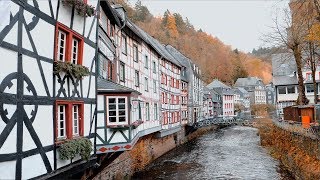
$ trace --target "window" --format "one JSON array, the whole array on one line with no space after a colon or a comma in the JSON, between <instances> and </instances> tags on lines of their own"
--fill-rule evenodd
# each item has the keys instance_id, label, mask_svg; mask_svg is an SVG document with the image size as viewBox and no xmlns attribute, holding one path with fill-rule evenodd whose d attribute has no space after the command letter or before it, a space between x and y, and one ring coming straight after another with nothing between
<instances>
[{"instance_id":1,"label":"window","mask_svg":"<svg viewBox=\"0 0 320 180\"><path fill-rule=\"evenodd\" d=\"M59 61L64 61L62 62L66 61L66 48L67 34L64 32L60 30L58 32L58 52L57 56Z\"/></svg>"},{"instance_id":2,"label":"window","mask_svg":"<svg viewBox=\"0 0 320 180\"><path fill-rule=\"evenodd\" d=\"M156 73L156 63L157 62L153 61L153 73Z\"/></svg>"},{"instance_id":3,"label":"window","mask_svg":"<svg viewBox=\"0 0 320 180\"><path fill-rule=\"evenodd\" d=\"M148 79L149 78L145 77L145 91L148 91Z\"/></svg>"},{"instance_id":4,"label":"window","mask_svg":"<svg viewBox=\"0 0 320 180\"><path fill-rule=\"evenodd\" d=\"M108 107L107 116L107 121L108 125L125 124L129 123L128 122L127 120L128 118L128 114L127 101L127 97L113 97L109 96L111 97L107 97L107 109Z\"/></svg>"},{"instance_id":5,"label":"window","mask_svg":"<svg viewBox=\"0 0 320 180\"><path fill-rule=\"evenodd\" d=\"M72 113L73 115L73 120L72 118L73 122L73 135L76 136L74 135L79 135L79 105L73 105L73 109L72 107L73 111Z\"/></svg>"},{"instance_id":6,"label":"window","mask_svg":"<svg viewBox=\"0 0 320 180\"><path fill-rule=\"evenodd\" d=\"M71 63L73 64L77 64L78 58L79 44L79 40L78 40L74 38L72 40L72 56Z\"/></svg>"},{"instance_id":7,"label":"window","mask_svg":"<svg viewBox=\"0 0 320 180\"><path fill-rule=\"evenodd\" d=\"M139 58L138 51L138 47L135 43L133 46L133 57L135 62L138 62Z\"/></svg>"},{"instance_id":8,"label":"window","mask_svg":"<svg viewBox=\"0 0 320 180\"><path fill-rule=\"evenodd\" d=\"M307 81L311 81L312 79L312 74L310 73L306 73L306 79Z\"/></svg>"},{"instance_id":9,"label":"window","mask_svg":"<svg viewBox=\"0 0 320 180\"><path fill-rule=\"evenodd\" d=\"M123 81L124 83L125 79L125 64L122 62L120 62L120 71L119 69L120 76L119 74L120 78L120 81Z\"/></svg>"},{"instance_id":10,"label":"window","mask_svg":"<svg viewBox=\"0 0 320 180\"><path fill-rule=\"evenodd\" d=\"M83 136L83 102L67 101L57 101L56 104L56 139L58 140L67 139L71 139L74 137L79 136Z\"/></svg>"},{"instance_id":11,"label":"window","mask_svg":"<svg viewBox=\"0 0 320 180\"><path fill-rule=\"evenodd\" d=\"M58 105L58 138L65 138L66 136L66 105Z\"/></svg>"},{"instance_id":12,"label":"window","mask_svg":"<svg viewBox=\"0 0 320 180\"><path fill-rule=\"evenodd\" d=\"M281 94L286 94L286 87L278 87L278 93Z\"/></svg>"},{"instance_id":13,"label":"window","mask_svg":"<svg viewBox=\"0 0 320 180\"><path fill-rule=\"evenodd\" d=\"M290 94L294 94L295 92L295 86L287 86L287 93ZM271 95L271 92L270 93Z\"/></svg>"},{"instance_id":14,"label":"window","mask_svg":"<svg viewBox=\"0 0 320 180\"><path fill-rule=\"evenodd\" d=\"M83 48L83 39L81 36L65 26L59 23L57 23L56 34L56 38L57 44L55 47L55 60L65 62L69 62L75 64L82 64L83 52L82 54Z\"/></svg>"},{"instance_id":15,"label":"window","mask_svg":"<svg viewBox=\"0 0 320 180\"><path fill-rule=\"evenodd\" d=\"M154 107L154 120L158 120L158 106L155 102Z\"/></svg>"},{"instance_id":16,"label":"window","mask_svg":"<svg viewBox=\"0 0 320 180\"><path fill-rule=\"evenodd\" d=\"M135 86L138 87L139 87L139 71L135 71Z\"/></svg>"},{"instance_id":17,"label":"window","mask_svg":"<svg viewBox=\"0 0 320 180\"><path fill-rule=\"evenodd\" d=\"M156 80L153 80L153 92L156 93L157 93L157 84Z\"/></svg>"},{"instance_id":18,"label":"window","mask_svg":"<svg viewBox=\"0 0 320 180\"><path fill-rule=\"evenodd\" d=\"M314 88L312 84L308 84L304 87L306 87L306 92L309 93L310 93L314 92Z\"/></svg>"},{"instance_id":19,"label":"window","mask_svg":"<svg viewBox=\"0 0 320 180\"><path fill-rule=\"evenodd\" d=\"M149 65L148 64L148 57L149 56L145 55L145 67L147 70Z\"/></svg>"},{"instance_id":20,"label":"window","mask_svg":"<svg viewBox=\"0 0 320 180\"><path fill-rule=\"evenodd\" d=\"M150 120L150 108L149 103L146 103L146 119L147 121Z\"/></svg>"},{"instance_id":21,"label":"window","mask_svg":"<svg viewBox=\"0 0 320 180\"><path fill-rule=\"evenodd\" d=\"M171 104L175 104L175 100L174 95L171 95Z\"/></svg>"},{"instance_id":22,"label":"window","mask_svg":"<svg viewBox=\"0 0 320 180\"><path fill-rule=\"evenodd\" d=\"M127 55L127 38L123 33L122 38L122 53L126 55Z\"/></svg>"}]
</instances>

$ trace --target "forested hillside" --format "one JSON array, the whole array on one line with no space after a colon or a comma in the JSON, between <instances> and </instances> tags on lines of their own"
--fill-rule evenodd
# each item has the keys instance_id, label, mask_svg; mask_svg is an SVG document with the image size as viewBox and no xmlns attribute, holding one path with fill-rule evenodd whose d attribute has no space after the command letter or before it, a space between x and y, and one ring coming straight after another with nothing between
<instances>
[{"instance_id":1,"label":"forested hillside","mask_svg":"<svg viewBox=\"0 0 320 180\"><path fill-rule=\"evenodd\" d=\"M174 13L167 10L162 17L155 17L149 12L148 8L138 1L133 8L127 4L125 0L116 0L116 3L122 4L126 10L129 18L144 30L164 44L170 44L176 48L199 65L203 72L203 80L207 83L211 82L212 80L216 78L231 85L240 77L255 76L262 78L266 84L271 81L271 63L263 60L252 54L247 54L232 48L224 43L213 35L208 34L200 29L197 31L188 19L189 18L184 18L178 13Z\"/></svg>"}]
</instances>

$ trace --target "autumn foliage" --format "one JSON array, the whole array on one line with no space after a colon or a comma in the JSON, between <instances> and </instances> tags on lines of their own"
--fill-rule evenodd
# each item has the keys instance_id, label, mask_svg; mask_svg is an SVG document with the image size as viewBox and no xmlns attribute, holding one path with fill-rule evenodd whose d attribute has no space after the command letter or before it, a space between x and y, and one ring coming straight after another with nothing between
<instances>
[{"instance_id":1,"label":"autumn foliage","mask_svg":"<svg viewBox=\"0 0 320 180\"><path fill-rule=\"evenodd\" d=\"M307 137L301 136L281 129L273 125L272 121L266 119L258 122L259 134L261 138L261 145L268 148L270 150L270 154L275 158L281 161L281 164L287 169L298 179L320 179L320 171L319 148L319 141L311 139Z\"/></svg>"},{"instance_id":2,"label":"autumn foliage","mask_svg":"<svg viewBox=\"0 0 320 180\"><path fill-rule=\"evenodd\" d=\"M235 82L237 78L242 77L254 76L262 78L266 84L271 81L271 63L264 61L257 57L241 52L236 49L232 49L232 47L224 44L221 40L216 37L201 30L202 29L196 30L187 18L183 18L179 13L172 13L168 10L160 17L155 17L148 11L147 7L142 5L140 1L137 2L133 8L121 0L116 3L121 3L127 11L129 18L141 28L164 44L170 44L176 48L199 65L203 73L203 80L207 83L211 82L212 80L216 78L230 85L231 85Z\"/></svg>"}]
</instances>

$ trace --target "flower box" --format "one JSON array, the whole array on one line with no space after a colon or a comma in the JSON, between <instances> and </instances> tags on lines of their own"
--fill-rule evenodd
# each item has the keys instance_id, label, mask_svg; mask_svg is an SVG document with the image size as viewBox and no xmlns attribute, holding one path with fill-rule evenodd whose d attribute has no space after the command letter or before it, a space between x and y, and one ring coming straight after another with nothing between
<instances>
[{"instance_id":1,"label":"flower box","mask_svg":"<svg viewBox=\"0 0 320 180\"><path fill-rule=\"evenodd\" d=\"M80 79L85 76L88 76L90 73L89 69L87 67L80 65L76 64L72 64L69 62L55 61L54 64L54 71L53 71L55 75L60 74L58 73L63 72L71 75L78 79Z\"/></svg>"},{"instance_id":2,"label":"flower box","mask_svg":"<svg viewBox=\"0 0 320 180\"><path fill-rule=\"evenodd\" d=\"M93 6L87 4L82 0L62 0L62 4L66 6L74 7L76 11L77 11L79 15L86 17L87 16L91 17L92 16L95 14L95 10Z\"/></svg>"}]
</instances>

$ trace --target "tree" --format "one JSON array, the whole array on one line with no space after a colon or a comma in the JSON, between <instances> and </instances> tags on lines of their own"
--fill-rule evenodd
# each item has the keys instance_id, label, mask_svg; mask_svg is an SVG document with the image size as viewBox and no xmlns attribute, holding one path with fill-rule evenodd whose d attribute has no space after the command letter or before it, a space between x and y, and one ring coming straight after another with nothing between
<instances>
[{"instance_id":1,"label":"tree","mask_svg":"<svg viewBox=\"0 0 320 180\"><path fill-rule=\"evenodd\" d=\"M285 46L290 50L294 57L297 66L298 84L298 90L299 96L298 101L298 105L304 105L309 103L308 99L306 98L304 85L304 81L302 71L303 66L302 57L302 48L306 34L305 25L305 21L304 17L296 18L292 19L291 11L285 10L284 13L285 16L282 23L280 23L277 17L274 21L276 26L272 28L273 32L267 35L266 36L266 40L271 43L273 43L277 46Z\"/></svg>"},{"instance_id":2,"label":"tree","mask_svg":"<svg viewBox=\"0 0 320 180\"><path fill-rule=\"evenodd\" d=\"M152 15L149 11L147 7L143 5L142 4L140 0L138 0L135 5L135 12L134 16L132 20L135 22L139 21L141 22L150 21L152 17Z\"/></svg>"},{"instance_id":3,"label":"tree","mask_svg":"<svg viewBox=\"0 0 320 180\"><path fill-rule=\"evenodd\" d=\"M314 103L317 103L318 99L317 95L318 89L315 77L316 75L316 71L319 64L318 59L320 58L316 56L316 55L319 50L319 42L318 40L319 34L316 33L318 28L317 27L318 22L319 18L317 18L319 14L319 5L317 0L310 0L312 1L292 2L290 3L290 7L292 11L292 16L293 22L297 21L299 24L299 19L303 19L304 23L302 28L306 33L304 37L304 44L302 45L302 49L303 55L302 57L307 68L311 70L313 86L314 88Z\"/></svg>"},{"instance_id":4,"label":"tree","mask_svg":"<svg viewBox=\"0 0 320 180\"><path fill-rule=\"evenodd\" d=\"M183 19L181 15L178 13L173 13L173 15L175 19L176 24L178 32L180 33L178 34L185 34L187 30L187 28L186 24Z\"/></svg>"},{"instance_id":5,"label":"tree","mask_svg":"<svg viewBox=\"0 0 320 180\"><path fill-rule=\"evenodd\" d=\"M177 38L179 34L179 32L178 32L175 19L173 15L169 15L167 21L166 27L167 27L169 33L169 37L173 38Z\"/></svg>"},{"instance_id":6,"label":"tree","mask_svg":"<svg viewBox=\"0 0 320 180\"><path fill-rule=\"evenodd\" d=\"M243 62L245 61L246 57L247 56L242 56L242 58L240 52L236 48L233 52L234 56L233 65L233 82L236 82L238 78L243 78L248 77L248 73L244 67Z\"/></svg>"}]
</instances>

